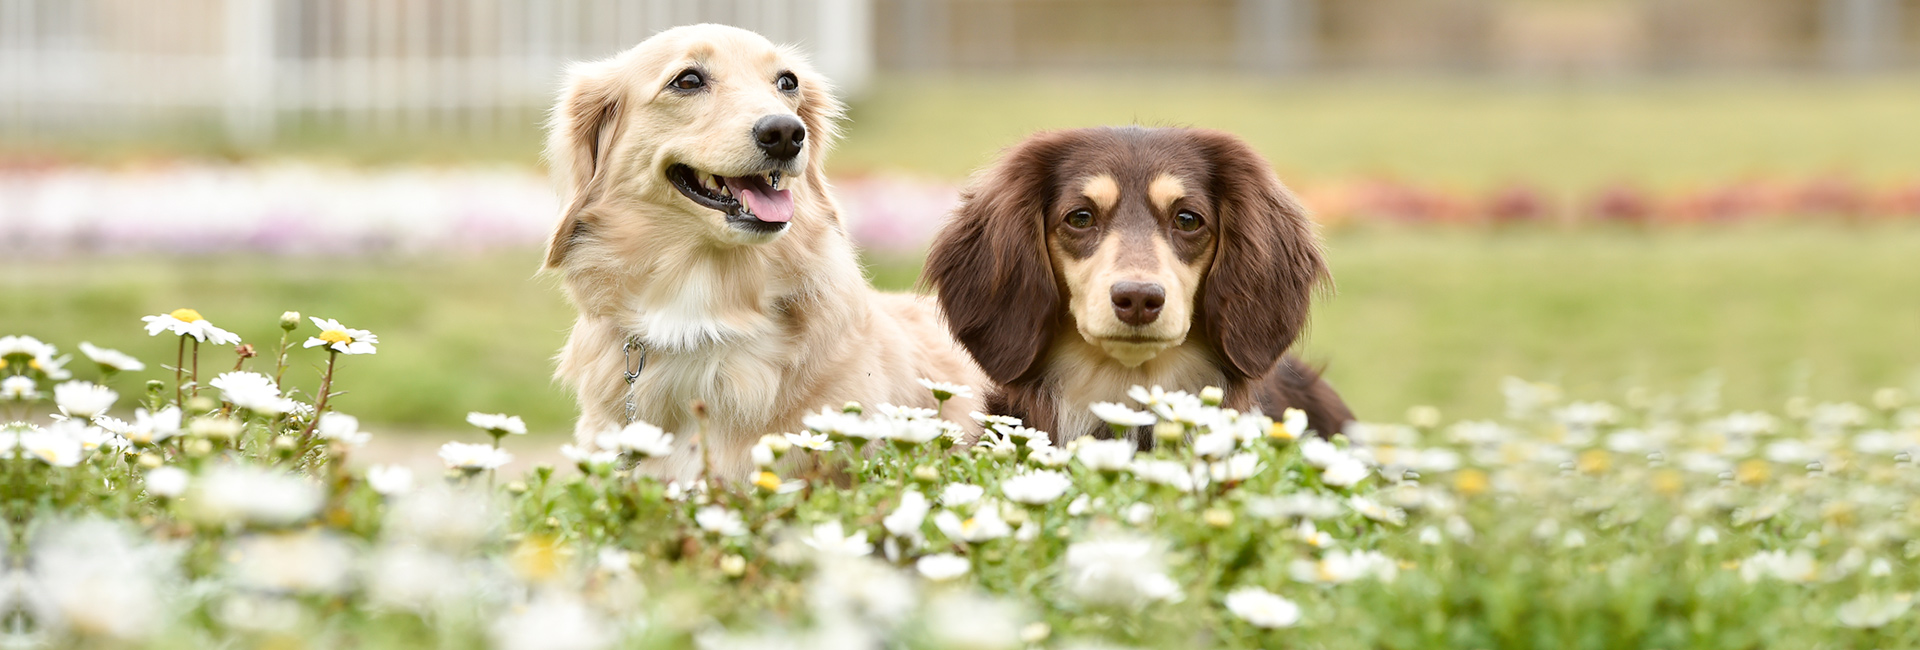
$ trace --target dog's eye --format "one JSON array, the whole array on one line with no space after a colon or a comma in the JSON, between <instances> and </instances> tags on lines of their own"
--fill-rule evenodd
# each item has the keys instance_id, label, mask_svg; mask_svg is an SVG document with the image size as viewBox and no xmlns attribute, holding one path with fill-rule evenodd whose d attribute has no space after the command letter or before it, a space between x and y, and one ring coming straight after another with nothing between
<instances>
[{"instance_id":1,"label":"dog's eye","mask_svg":"<svg viewBox=\"0 0 1920 650\"><path fill-rule=\"evenodd\" d=\"M1191 232L1199 229L1204 223L1201 217L1195 212L1188 210L1179 210L1174 217L1174 224L1179 230Z\"/></svg>"},{"instance_id":2,"label":"dog's eye","mask_svg":"<svg viewBox=\"0 0 1920 650\"><path fill-rule=\"evenodd\" d=\"M700 71L693 69L688 69L679 74L669 86L681 90L696 90L702 88L706 85L706 80L704 76Z\"/></svg>"},{"instance_id":3,"label":"dog's eye","mask_svg":"<svg viewBox=\"0 0 1920 650\"><path fill-rule=\"evenodd\" d=\"M783 92L793 92L797 90L799 86L799 82L796 76L790 72L783 72L777 77L775 82L776 88Z\"/></svg>"},{"instance_id":4,"label":"dog's eye","mask_svg":"<svg viewBox=\"0 0 1920 650\"><path fill-rule=\"evenodd\" d=\"M1091 211L1084 209L1078 209L1068 214L1066 218L1066 223L1071 227L1078 229L1089 228L1092 224L1094 216Z\"/></svg>"}]
</instances>

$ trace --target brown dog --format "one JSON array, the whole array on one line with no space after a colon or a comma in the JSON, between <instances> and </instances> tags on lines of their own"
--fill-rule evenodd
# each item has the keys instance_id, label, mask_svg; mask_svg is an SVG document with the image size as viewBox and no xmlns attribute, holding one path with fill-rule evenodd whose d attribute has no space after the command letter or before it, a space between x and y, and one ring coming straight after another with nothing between
<instances>
[{"instance_id":1,"label":"brown dog","mask_svg":"<svg viewBox=\"0 0 1920 650\"><path fill-rule=\"evenodd\" d=\"M1037 134L1016 147L963 193L962 204L933 244L923 279L936 288L951 331L997 385L988 395L988 409L1052 432L1057 442L1108 431L1087 408L1096 401L1126 402L1126 389L1137 384L1196 392L1209 385L1225 389L1225 406L1277 414L1290 407L1305 410L1312 428L1326 436L1339 431L1353 414L1319 374L1285 353L1306 326L1311 298L1327 277L1315 228L1303 209L1257 153L1232 135L1214 131L1128 127L1070 130ZM1144 447L1151 436L1135 436Z\"/></svg>"}]
</instances>

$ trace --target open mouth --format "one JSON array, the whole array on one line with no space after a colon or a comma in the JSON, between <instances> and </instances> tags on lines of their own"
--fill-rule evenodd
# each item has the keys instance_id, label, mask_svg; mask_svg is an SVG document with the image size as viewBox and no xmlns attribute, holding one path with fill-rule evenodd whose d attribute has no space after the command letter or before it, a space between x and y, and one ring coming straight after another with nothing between
<instances>
[{"instance_id":1,"label":"open mouth","mask_svg":"<svg viewBox=\"0 0 1920 650\"><path fill-rule=\"evenodd\" d=\"M792 218L794 209L790 190L780 188L782 173L776 170L754 175L730 177L707 173L683 164L673 164L666 172L667 178L682 194L697 204L724 213L730 225L753 232L775 232L785 228Z\"/></svg>"}]
</instances>

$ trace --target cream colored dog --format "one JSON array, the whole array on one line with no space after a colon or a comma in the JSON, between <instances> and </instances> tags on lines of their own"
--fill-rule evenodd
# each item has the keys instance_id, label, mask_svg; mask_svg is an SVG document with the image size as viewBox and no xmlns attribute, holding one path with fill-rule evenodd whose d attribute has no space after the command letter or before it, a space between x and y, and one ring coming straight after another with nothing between
<instances>
[{"instance_id":1,"label":"cream colored dog","mask_svg":"<svg viewBox=\"0 0 1920 650\"><path fill-rule=\"evenodd\" d=\"M581 410L575 437L582 443L636 420L676 433L672 456L644 462L641 470L664 479L689 479L701 471L703 453L716 475L740 480L753 471L749 450L763 434L799 430L805 413L851 401L934 407L934 400L919 378L981 386L985 377L951 337L930 299L875 293L862 273L826 181L822 165L842 111L829 86L801 57L749 31L713 24L669 29L608 60L576 64L552 114L547 152L566 204L543 266L563 274L566 293L579 312L556 373L576 392ZM943 416L962 423L979 402L971 398L950 400ZM693 408L705 403L704 433Z\"/></svg>"}]
</instances>

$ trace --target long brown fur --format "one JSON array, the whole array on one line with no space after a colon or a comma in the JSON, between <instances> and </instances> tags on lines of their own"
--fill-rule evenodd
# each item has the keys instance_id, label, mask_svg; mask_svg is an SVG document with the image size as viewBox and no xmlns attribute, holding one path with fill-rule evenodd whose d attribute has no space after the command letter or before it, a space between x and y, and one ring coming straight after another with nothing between
<instances>
[{"instance_id":1,"label":"long brown fur","mask_svg":"<svg viewBox=\"0 0 1920 650\"><path fill-rule=\"evenodd\" d=\"M1306 327L1312 299L1328 278L1313 222L1260 156L1236 137L1212 130L1127 128L1073 129L1036 134L1012 149L997 165L981 173L963 193L961 205L933 244L922 281L936 288L951 331L995 383L986 400L990 412L1018 417L1064 441L1083 435L1108 435L1086 408L1095 401L1125 402L1124 391L1135 384L1196 392L1208 385L1224 388L1227 406L1277 414L1289 407L1306 411L1311 428L1325 436L1340 431L1353 414L1318 372L1285 353ZM1073 284L1126 275L1109 267L1129 259L1177 285L1188 274L1198 281L1168 296L1166 313L1177 321L1127 329L1166 338L1166 342L1147 347L1116 343L1101 333L1118 327L1097 312L1106 297L1075 294ZM1063 241L1063 215L1087 204L1082 194L1115 202L1099 243ZM1174 204L1205 214L1207 231L1186 236L1165 228Z\"/></svg>"},{"instance_id":2,"label":"long brown fur","mask_svg":"<svg viewBox=\"0 0 1920 650\"><path fill-rule=\"evenodd\" d=\"M576 392L581 412L574 434L582 444L625 423L625 401L631 393L639 419L677 434L673 456L644 463L641 470L667 479L687 479L701 472L703 454L716 475L738 479L753 472L748 450L764 434L799 430L806 412L851 401L934 407L931 393L914 381L921 378L984 386L984 376L942 328L935 305L921 297L876 293L859 267L822 168L843 110L826 82L793 52L748 31L713 24L670 29L611 59L576 65L552 115L547 153L567 206L552 237L544 267L558 274L578 314L555 374ZM775 237L732 230L721 213L692 202L664 179L670 164L717 170L760 159L749 132L755 119L781 113L798 115L808 134L791 186L795 207L791 223ZM681 96L663 89L690 66L705 70L712 82L703 94ZM628 362L622 346L631 336L647 344L645 366L631 387L622 378ZM978 400L954 399L942 415L963 422ZM800 79L797 92L775 91L772 80L783 71ZM706 404L705 425L695 418L695 402Z\"/></svg>"}]
</instances>

